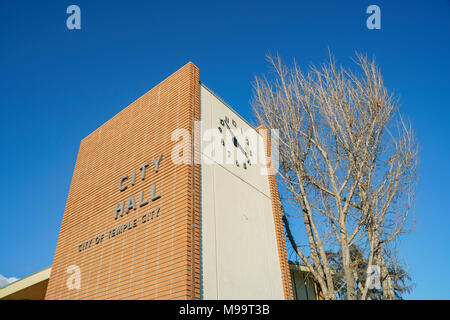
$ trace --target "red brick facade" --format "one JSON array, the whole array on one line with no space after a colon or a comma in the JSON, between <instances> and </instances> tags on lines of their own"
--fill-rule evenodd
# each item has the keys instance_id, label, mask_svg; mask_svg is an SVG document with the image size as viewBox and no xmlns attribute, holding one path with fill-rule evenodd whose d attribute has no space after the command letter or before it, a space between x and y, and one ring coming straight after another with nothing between
<instances>
[{"instance_id":1,"label":"red brick facade","mask_svg":"<svg viewBox=\"0 0 450 320\"><path fill-rule=\"evenodd\" d=\"M178 128L185 128L192 134L194 121L199 119L199 74L196 65L190 62L134 102L81 141L55 253L46 299L198 299L200 295L199 252L199 165L187 164L172 164L171 151L177 141L171 141L171 133ZM71 275L66 269L72 265L78 266L81 273L80 289L68 289L67 281ZM115 207L125 201L125 208L130 205L128 213L123 212L115 218ZM129 177L123 181L127 188L119 191L119 182L124 175ZM162 155L157 173L153 160ZM144 181L140 167L147 163ZM152 201L152 194L162 196ZM110 230L116 230L113 238Z\"/></svg>"}]
</instances>

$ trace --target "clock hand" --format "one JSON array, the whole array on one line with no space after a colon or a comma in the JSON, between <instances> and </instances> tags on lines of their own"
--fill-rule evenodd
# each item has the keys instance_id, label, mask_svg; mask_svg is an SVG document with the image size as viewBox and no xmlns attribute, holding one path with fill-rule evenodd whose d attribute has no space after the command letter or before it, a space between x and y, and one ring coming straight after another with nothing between
<instances>
[{"instance_id":1,"label":"clock hand","mask_svg":"<svg viewBox=\"0 0 450 320\"><path fill-rule=\"evenodd\" d=\"M242 147L238 140L230 128L227 122L225 120L224 122L225 124L228 129L232 135L234 139L236 139L237 144L242 153L246 156L247 159L249 159L247 155L247 153Z\"/></svg>"}]
</instances>

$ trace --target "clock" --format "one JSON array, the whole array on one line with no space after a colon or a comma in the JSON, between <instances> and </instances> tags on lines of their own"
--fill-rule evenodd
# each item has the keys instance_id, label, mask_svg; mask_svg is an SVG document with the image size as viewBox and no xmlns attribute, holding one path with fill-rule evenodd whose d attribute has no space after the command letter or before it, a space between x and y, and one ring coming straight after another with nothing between
<instances>
[{"instance_id":1,"label":"clock","mask_svg":"<svg viewBox=\"0 0 450 320\"><path fill-rule=\"evenodd\" d=\"M246 171L252 164L251 158L253 155L250 149L249 141L248 137L244 137L244 131L241 126L239 129L236 119L232 119L230 124L230 120L228 116L223 116L225 117L219 119L218 130L223 136L221 139L221 145L225 150L226 156L229 160L232 155L232 148L233 150L233 154L239 153L243 156L237 158L234 163L237 167L243 168ZM230 135L231 139L225 139L226 135ZM231 146L226 145L226 143L231 143Z\"/></svg>"}]
</instances>

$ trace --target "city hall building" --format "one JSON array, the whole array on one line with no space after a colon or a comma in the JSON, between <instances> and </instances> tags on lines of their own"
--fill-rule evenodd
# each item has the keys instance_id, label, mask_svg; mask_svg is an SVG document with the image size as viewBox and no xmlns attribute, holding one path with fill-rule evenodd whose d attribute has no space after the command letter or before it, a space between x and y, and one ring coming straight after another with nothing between
<instances>
[{"instance_id":1,"label":"city hall building","mask_svg":"<svg viewBox=\"0 0 450 320\"><path fill-rule=\"evenodd\" d=\"M278 193L271 154L271 141L265 128L254 128L199 81L199 69L192 63L188 63L113 117L81 141L54 256L52 266L11 284L0 290L0 299L261 299L315 299L315 288L304 267L290 265L288 261Z\"/></svg>"}]
</instances>

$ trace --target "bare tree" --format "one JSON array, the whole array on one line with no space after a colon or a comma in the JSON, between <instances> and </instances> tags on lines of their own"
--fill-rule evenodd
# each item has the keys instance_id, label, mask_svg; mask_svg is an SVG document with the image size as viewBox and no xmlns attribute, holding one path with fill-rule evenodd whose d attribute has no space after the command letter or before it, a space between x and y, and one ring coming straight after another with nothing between
<instances>
[{"instance_id":1,"label":"bare tree","mask_svg":"<svg viewBox=\"0 0 450 320\"><path fill-rule=\"evenodd\" d=\"M384 253L387 258L387 265L389 277L391 278L394 290L395 299L403 299L404 295L411 292L415 285L412 280L405 266L399 260L394 247L390 246L389 248L384 248ZM346 299L347 295L345 282L342 265L342 256L340 251L335 252L327 251L327 257L330 263L332 270L335 288L342 288L336 291L337 299ZM362 293L359 288L366 289L365 285L360 287L358 282L366 280L366 276L368 265L367 255L356 245L352 244L350 247L350 254L353 265L355 268L358 276L356 286L355 284L357 298L362 299ZM377 300L382 298L382 291L375 288L367 288L365 299Z\"/></svg>"},{"instance_id":2,"label":"bare tree","mask_svg":"<svg viewBox=\"0 0 450 320\"><path fill-rule=\"evenodd\" d=\"M279 170L278 174L285 213L283 219L288 239L299 260L307 266L314 277L326 299L335 299L342 287L336 287L327 251L340 251L343 276L347 299L368 299L368 283L359 277L358 261L352 260L350 247L357 244L364 254L368 265L380 266L383 299L395 299L394 284L389 274L385 247L411 228L409 214L412 208L416 183L417 147L411 127L405 122L398 111L399 99L387 91L380 72L374 60L368 60L364 55L356 54L355 68L337 67L333 59L317 67L312 65L305 73L296 63L290 69L283 64L280 58L267 57L274 71L273 77L257 77L254 86L253 108L259 122L268 128L279 130ZM301 236L292 228L298 226L300 217L307 244L297 240Z\"/></svg>"}]
</instances>

